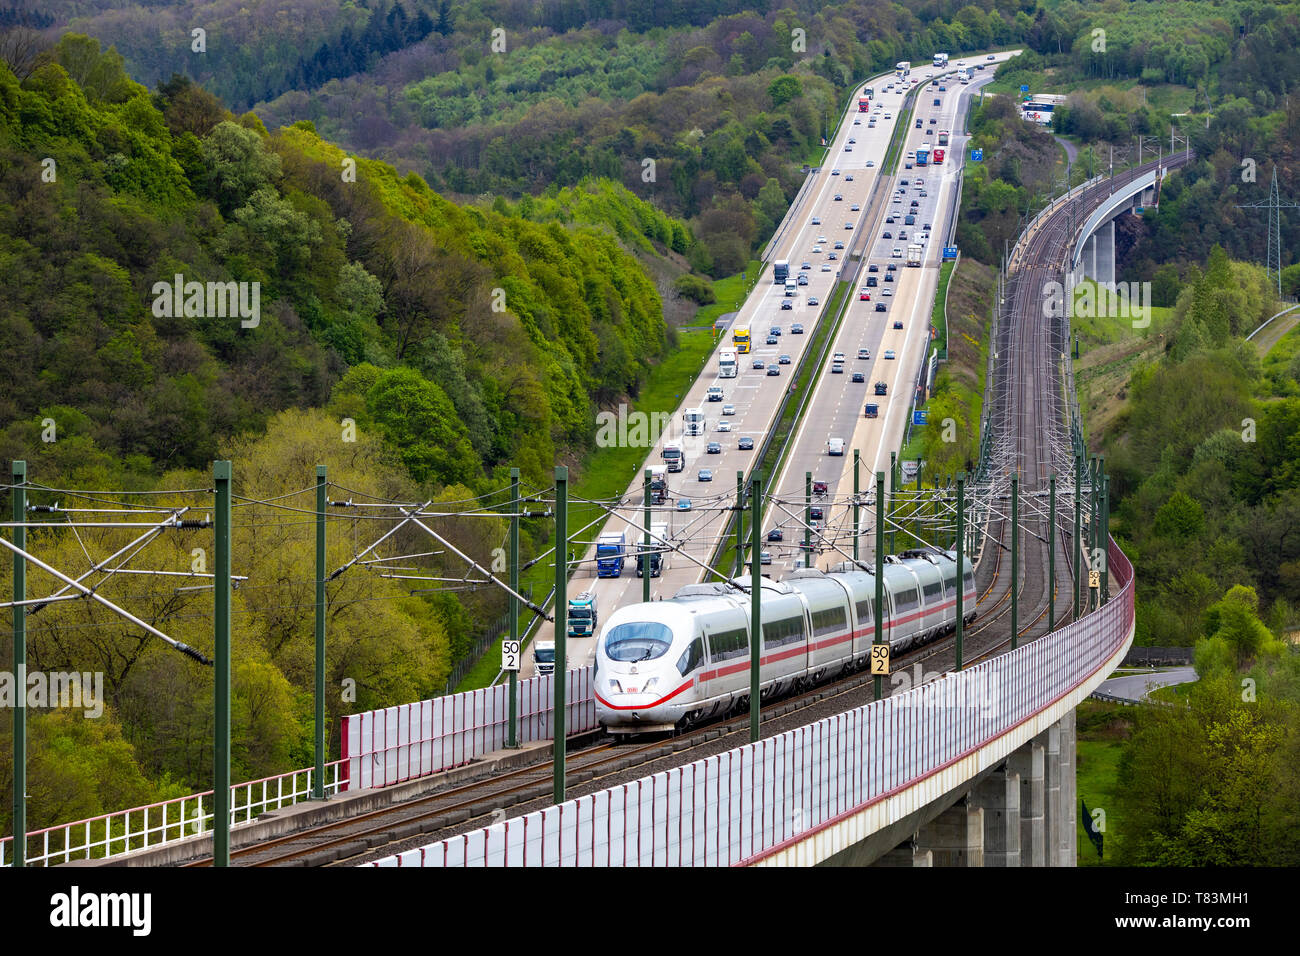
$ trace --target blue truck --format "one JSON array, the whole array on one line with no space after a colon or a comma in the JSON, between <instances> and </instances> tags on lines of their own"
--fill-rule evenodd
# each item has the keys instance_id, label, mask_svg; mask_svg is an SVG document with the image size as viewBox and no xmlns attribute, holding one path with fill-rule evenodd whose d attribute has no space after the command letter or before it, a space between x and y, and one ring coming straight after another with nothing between
<instances>
[{"instance_id":1,"label":"blue truck","mask_svg":"<svg viewBox=\"0 0 1300 956\"><path fill-rule=\"evenodd\" d=\"M600 535L597 541L596 553L598 577L621 577L627 550L625 534L622 530L617 532L605 532Z\"/></svg>"}]
</instances>

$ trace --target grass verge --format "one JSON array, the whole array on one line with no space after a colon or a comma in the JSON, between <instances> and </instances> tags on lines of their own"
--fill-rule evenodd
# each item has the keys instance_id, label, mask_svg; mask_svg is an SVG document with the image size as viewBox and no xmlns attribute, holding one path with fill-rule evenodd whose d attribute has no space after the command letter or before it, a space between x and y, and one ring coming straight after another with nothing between
<instances>
[{"instance_id":1,"label":"grass verge","mask_svg":"<svg viewBox=\"0 0 1300 956\"><path fill-rule=\"evenodd\" d=\"M1120 761L1132 726L1131 717L1123 708L1095 701L1083 701L1077 710L1076 771L1077 796L1093 815L1098 809L1104 813L1103 852L1101 858L1084 828L1082 806L1076 807L1078 866L1113 866L1121 836L1123 819L1118 803Z\"/></svg>"}]
</instances>

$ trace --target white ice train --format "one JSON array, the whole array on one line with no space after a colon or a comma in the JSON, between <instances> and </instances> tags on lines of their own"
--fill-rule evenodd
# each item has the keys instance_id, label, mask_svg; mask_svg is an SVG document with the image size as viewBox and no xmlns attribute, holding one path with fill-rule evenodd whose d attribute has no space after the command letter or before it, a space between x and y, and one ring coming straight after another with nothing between
<instances>
[{"instance_id":1,"label":"white ice train","mask_svg":"<svg viewBox=\"0 0 1300 956\"><path fill-rule=\"evenodd\" d=\"M668 730L715 716L747 701L750 687L750 613L749 578L737 578L741 590L722 582L683 586L672 599L626 606L613 613L602 628L596 647L595 701L599 723L612 733L637 733ZM827 571L798 568L779 582L764 578L761 587L762 650L759 676L764 699L866 664L874 637L875 575L846 562ZM883 628L894 654L955 630L957 572L956 553L930 550L885 559ZM971 563L964 560L963 616L968 622L976 617L976 595Z\"/></svg>"}]
</instances>

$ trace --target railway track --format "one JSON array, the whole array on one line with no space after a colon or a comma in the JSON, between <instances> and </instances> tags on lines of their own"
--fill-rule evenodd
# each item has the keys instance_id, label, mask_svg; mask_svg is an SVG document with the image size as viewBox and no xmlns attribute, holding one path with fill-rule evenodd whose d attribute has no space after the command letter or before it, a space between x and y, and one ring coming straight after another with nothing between
<instances>
[{"instance_id":1,"label":"railway track","mask_svg":"<svg viewBox=\"0 0 1300 956\"><path fill-rule=\"evenodd\" d=\"M1114 189L1142 176L1157 164L1148 163L1089 187L1036 225L1013 255L1007 289L1009 305L993 348L1008 355L1006 374L994 382L990 420L1003 422L1011 434L999 436L993 474L1006 479L1013 471L1020 476L1020 565L1017 582L1011 582L1002 565L1010 540L1009 501L999 498L995 503L1002 514L989 523L990 542L997 555L989 585L980 600L981 622L972 632L972 637L1004 622L1009 615L1012 587L1016 588L1019 607L1018 637L1028 640L1048 633L1048 611L1055 603L1055 623L1069 621L1073 608L1073 567L1077 551L1060 506L1057 513L1055 581L1048 581L1048 525L1045 500L1050 476L1063 460L1068 460L1071 410L1063 372L1069 349L1069 320L1051 315L1044 305L1049 283L1064 285L1074 232ZM1167 168L1183 164L1186 158L1175 156L1162 161ZM1009 634L998 646L1010 644Z\"/></svg>"}]
</instances>

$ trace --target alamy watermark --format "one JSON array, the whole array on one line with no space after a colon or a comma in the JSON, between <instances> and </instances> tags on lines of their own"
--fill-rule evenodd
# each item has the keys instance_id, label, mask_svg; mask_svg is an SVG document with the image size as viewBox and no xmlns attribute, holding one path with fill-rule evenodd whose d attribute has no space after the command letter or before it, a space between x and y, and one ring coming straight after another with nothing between
<instances>
[{"instance_id":1,"label":"alamy watermark","mask_svg":"<svg viewBox=\"0 0 1300 956\"><path fill-rule=\"evenodd\" d=\"M153 315L158 318L201 317L219 318L240 317L242 328L256 328L260 322L260 282L211 282L185 281L183 274L177 273L172 283L157 281L150 290L155 297L152 306Z\"/></svg>"},{"instance_id":2,"label":"alamy watermark","mask_svg":"<svg viewBox=\"0 0 1300 956\"><path fill-rule=\"evenodd\" d=\"M1064 284L1052 280L1043 286L1043 317L1054 318L1064 316L1072 318L1105 318L1110 317L1131 318L1134 329L1150 327L1152 298L1150 282L1092 282L1076 283L1072 280Z\"/></svg>"},{"instance_id":3,"label":"alamy watermark","mask_svg":"<svg viewBox=\"0 0 1300 956\"><path fill-rule=\"evenodd\" d=\"M0 671L0 708L10 709L17 706L21 687L26 708L82 709L87 719L98 719L104 712L103 672L29 672L22 667L18 675L7 671Z\"/></svg>"},{"instance_id":4,"label":"alamy watermark","mask_svg":"<svg viewBox=\"0 0 1300 956\"><path fill-rule=\"evenodd\" d=\"M603 411L596 415L596 443L598 447L634 447L647 448L655 446L668 427L671 420L670 414L666 412L647 413L638 411L629 412L627 404L620 404L617 412Z\"/></svg>"}]
</instances>

